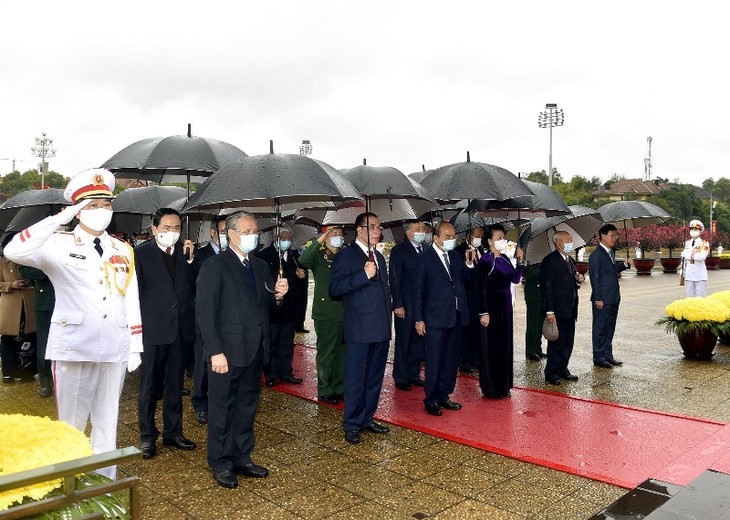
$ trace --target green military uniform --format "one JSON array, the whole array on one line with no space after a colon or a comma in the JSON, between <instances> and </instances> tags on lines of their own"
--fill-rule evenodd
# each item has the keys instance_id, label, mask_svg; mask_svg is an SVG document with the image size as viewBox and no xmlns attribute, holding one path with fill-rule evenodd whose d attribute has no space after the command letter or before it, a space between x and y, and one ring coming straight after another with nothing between
<instances>
[{"instance_id":1,"label":"green military uniform","mask_svg":"<svg viewBox=\"0 0 730 520\"><path fill-rule=\"evenodd\" d=\"M332 300L329 294L330 267L334 256L337 252L332 250L328 243L321 244L316 240L312 240L297 261L300 265L311 270L313 274L315 283L312 312L317 338L317 354L316 359L318 379L318 396L341 396L344 391L344 357L345 347L343 341L343 302Z\"/></svg>"},{"instance_id":2,"label":"green military uniform","mask_svg":"<svg viewBox=\"0 0 730 520\"><path fill-rule=\"evenodd\" d=\"M542 323L543 319L541 311L540 274L540 263L531 264L526 268L524 292L526 305L526 330L525 335L526 355L534 354L542 357Z\"/></svg>"},{"instance_id":3,"label":"green military uniform","mask_svg":"<svg viewBox=\"0 0 730 520\"><path fill-rule=\"evenodd\" d=\"M44 272L36 268L24 266L20 266L20 274L22 278L34 281L34 309L36 318L37 334L37 344L36 348L37 364L40 386L49 389L53 388L52 381L51 364L50 360L46 360L46 349L51 320L55 304L55 293L53 285Z\"/></svg>"}]
</instances>

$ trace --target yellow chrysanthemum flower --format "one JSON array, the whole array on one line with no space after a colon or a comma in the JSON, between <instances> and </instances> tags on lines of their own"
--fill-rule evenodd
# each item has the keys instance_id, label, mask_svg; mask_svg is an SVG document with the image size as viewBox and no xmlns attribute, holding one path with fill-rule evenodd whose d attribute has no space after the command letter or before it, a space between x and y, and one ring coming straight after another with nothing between
<instances>
[{"instance_id":1,"label":"yellow chrysanthemum flower","mask_svg":"<svg viewBox=\"0 0 730 520\"><path fill-rule=\"evenodd\" d=\"M82 432L63 422L53 421L46 417L29 416L20 414L0 414L0 431L4 435L0 444L0 475L5 475L89 456L93 454L90 441ZM61 478L48 482L0 493L0 511L4 510L16 503L21 503L26 497L36 500L44 498L48 493L62 485Z\"/></svg>"},{"instance_id":2,"label":"yellow chrysanthemum flower","mask_svg":"<svg viewBox=\"0 0 730 520\"><path fill-rule=\"evenodd\" d=\"M729 308L730 308L730 290L721 291L716 293L711 294L708 298L720 302Z\"/></svg>"},{"instance_id":3,"label":"yellow chrysanthemum flower","mask_svg":"<svg viewBox=\"0 0 730 520\"><path fill-rule=\"evenodd\" d=\"M691 297L674 301L665 308L666 315L677 320L685 320L693 322L702 321L708 321L720 323L730 320L730 308L722 303L718 300L714 299L699 297Z\"/></svg>"}]
</instances>

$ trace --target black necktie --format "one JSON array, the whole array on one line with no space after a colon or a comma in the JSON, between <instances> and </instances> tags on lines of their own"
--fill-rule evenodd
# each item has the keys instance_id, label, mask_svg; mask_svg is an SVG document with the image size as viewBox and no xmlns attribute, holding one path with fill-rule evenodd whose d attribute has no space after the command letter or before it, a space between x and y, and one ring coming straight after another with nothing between
<instances>
[{"instance_id":1,"label":"black necktie","mask_svg":"<svg viewBox=\"0 0 730 520\"><path fill-rule=\"evenodd\" d=\"M98 253L100 257L103 255L103 247L102 249L100 238L99 239L98 237L93 240L95 249Z\"/></svg>"},{"instance_id":2,"label":"black necktie","mask_svg":"<svg viewBox=\"0 0 730 520\"><path fill-rule=\"evenodd\" d=\"M443 252L443 256L446 267L448 273L450 278L451 278L450 262L449 261L447 252Z\"/></svg>"},{"instance_id":3,"label":"black necktie","mask_svg":"<svg viewBox=\"0 0 730 520\"><path fill-rule=\"evenodd\" d=\"M246 258L242 260L242 264L245 269L245 278L246 282L251 290L255 293L256 292L255 287L255 281L252 269L251 269L249 260L250 259Z\"/></svg>"},{"instance_id":4,"label":"black necktie","mask_svg":"<svg viewBox=\"0 0 730 520\"><path fill-rule=\"evenodd\" d=\"M249 262L248 258L244 258L242 261L243 266L248 269L249 267Z\"/></svg>"},{"instance_id":5,"label":"black necktie","mask_svg":"<svg viewBox=\"0 0 730 520\"><path fill-rule=\"evenodd\" d=\"M417 248L417 252L418 254L422 253L423 250L421 245L418 245Z\"/></svg>"}]
</instances>

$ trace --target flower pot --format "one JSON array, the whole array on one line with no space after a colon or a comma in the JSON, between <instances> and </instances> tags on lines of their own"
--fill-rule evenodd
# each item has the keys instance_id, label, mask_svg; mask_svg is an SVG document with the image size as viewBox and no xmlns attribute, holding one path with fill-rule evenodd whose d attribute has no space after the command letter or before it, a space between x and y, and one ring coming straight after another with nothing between
<instances>
[{"instance_id":1,"label":"flower pot","mask_svg":"<svg viewBox=\"0 0 730 520\"><path fill-rule=\"evenodd\" d=\"M707 269L710 270L717 270L719 269L720 257L711 257L707 256L705 260L705 264Z\"/></svg>"},{"instance_id":2,"label":"flower pot","mask_svg":"<svg viewBox=\"0 0 730 520\"><path fill-rule=\"evenodd\" d=\"M717 341L717 336L711 332L705 331L697 331L693 333L677 335L678 339L683 351L684 355L689 358L702 359L711 359Z\"/></svg>"},{"instance_id":3,"label":"flower pot","mask_svg":"<svg viewBox=\"0 0 730 520\"><path fill-rule=\"evenodd\" d=\"M726 336L723 335L719 336L719 342L725 345L726 345L730 346L730 336Z\"/></svg>"},{"instance_id":4,"label":"flower pot","mask_svg":"<svg viewBox=\"0 0 730 520\"><path fill-rule=\"evenodd\" d=\"M584 275L588 272L589 264L589 263L585 261L579 262L581 261L576 261L575 264L576 271L580 274Z\"/></svg>"},{"instance_id":5,"label":"flower pot","mask_svg":"<svg viewBox=\"0 0 730 520\"><path fill-rule=\"evenodd\" d=\"M660 262L663 269L663 273L677 273L678 269L681 264L682 260L681 258L660 258Z\"/></svg>"},{"instance_id":6,"label":"flower pot","mask_svg":"<svg viewBox=\"0 0 730 520\"><path fill-rule=\"evenodd\" d=\"M637 275L650 275L655 263L655 259L637 259L633 259L634 267L636 269Z\"/></svg>"},{"instance_id":7,"label":"flower pot","mask_svg":"<svg viewBox=\"0 0 730 520\"><path fill-rule=\"evenodd\" d=\"M720 262L719 263L719 268L722 269L730 269L730 258L721 258Z\"/></svg>"}]
</instances>

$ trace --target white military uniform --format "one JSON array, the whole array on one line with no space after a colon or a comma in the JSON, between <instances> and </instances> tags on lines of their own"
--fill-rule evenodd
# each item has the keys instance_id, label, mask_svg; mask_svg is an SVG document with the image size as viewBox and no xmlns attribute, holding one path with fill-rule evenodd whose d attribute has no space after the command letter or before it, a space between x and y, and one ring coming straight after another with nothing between
<instances>
[{"instance_id":1,"label":"white military uniform","mask_svg":"<svg viewBox=\"0 0 730 520\"><path fill-rule=\"evenodd\" d=\"M41 269L54 284L56 300L49 335L46 357L53 361L53 373L59 418L84 432L90 417L92 426L91 442L94 453L116 450L116 440L119 402L130 353L142 352L142 330L137 281L134 271L134 258L132 248L104 232L100 237L103 253L101 257L94 247L94 236L77 226L72 233L56 233L62 223L58 215L49 217L19 233L5 248L4 255L16 263ZM111 478L115 477L115 466L100 471Z\"/></svg>"},{"instance_id":2,"label":"white military uniform","mask_svg":"<svg viewBox=\"0 0 730 520\"><path fill-rule=\"evenodd\" d=\"M686 297L701 296L706 296L706 283L708 279L708 275L704 259L708 256L710 249L709 243L698 236L697 238L686 240L684 249L681 255L683 259L683 272L685 280Z\"/></svg>"}]
</instances>

